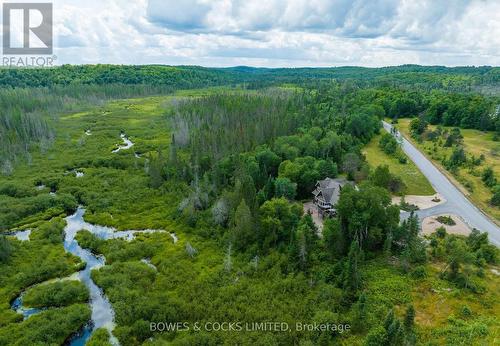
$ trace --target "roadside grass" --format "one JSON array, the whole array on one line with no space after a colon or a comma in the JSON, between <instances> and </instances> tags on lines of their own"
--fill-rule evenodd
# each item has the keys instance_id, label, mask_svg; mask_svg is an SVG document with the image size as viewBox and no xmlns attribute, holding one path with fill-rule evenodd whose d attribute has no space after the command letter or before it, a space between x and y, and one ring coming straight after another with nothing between
<instances>
[{"instance_id":1,"label":"roadside grass","mask_svg":"<svg viewBox=\"0 0 500 346\"><path fill-rule=\"evenodd\" d=\"M492 196L491 189L485 186L481 179L481 173L487 167L491 167L495 173L497 179L500 179L500 142L493 141L493 133L470 129L460 129L463 136L463 144L465 152L469 155L473 154L477 159L482 153L486 159L481 165L471 170L467 168L460 168L455 176L443 167L442 160L449 157L452 153L452 149L437 145L429 141L418 143L410 138L409 125L411 119L398 119L397 128L423 152L426 156L432 160L434 164L447 174L455 184L459 184L461 188L477 206L491 216L498 222L500 221L500 208L492 206L489 202ZM429 129L436 129L435 125L429 125ZM446 129L451 129L451 127L443 127Z\"/></svg>"},{"instance_id":2,"label":"roadside grass","mask_svg":"<svg viewBox=\"0 0 500 346\"><path fill-rule=\"evenodd\" d=\"M405 194L412 195L432 195L436 192L427 179L419 170L413 162L409 158L406 164L400 163L397 158L386 154L379 148L379 142L381 135L376 135L365 147L363 151L369 164L373 167L380 165L388 165L390 172L400 177L406 185L407 187Z\"/></svg>"}]
</instances>

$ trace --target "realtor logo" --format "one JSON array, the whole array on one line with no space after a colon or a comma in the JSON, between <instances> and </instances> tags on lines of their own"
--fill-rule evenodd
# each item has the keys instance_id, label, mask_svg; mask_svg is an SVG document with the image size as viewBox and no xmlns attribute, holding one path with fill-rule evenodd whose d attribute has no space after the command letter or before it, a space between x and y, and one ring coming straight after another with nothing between
<instances>
[{"instance_id":1,"label":"realtor logo","mask_svg":"<svg viewBox=\"0 0 500 346\"><path fill-rule=\"evenodd\" d=\"M53 48L53 10L52 3L3 3L3 54L16 54L20 55L43 54L52 54Z\"/></svg>"}]
</instances>

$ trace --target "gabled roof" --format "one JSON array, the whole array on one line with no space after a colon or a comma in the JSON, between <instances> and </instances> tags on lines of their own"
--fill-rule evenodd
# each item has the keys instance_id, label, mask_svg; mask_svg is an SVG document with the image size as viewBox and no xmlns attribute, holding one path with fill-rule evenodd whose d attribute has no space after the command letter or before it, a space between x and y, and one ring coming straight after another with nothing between
<instances>
[{"instance_id":1,"label":"gabled roof","mask_svg":"<svg viewBox=\"0 0 500 346\"><path fill-rule=\"evenodd\" d=\"M333 178L327 178L323 180L317 181L316 185L316 189L313 191L313 195L316 197L324 200L324 202L334 205L337 203L340 196L340 192L342 187L347 184L352 184L352 183L343 178L331 179Z\"/></svg>"}]
</instances>

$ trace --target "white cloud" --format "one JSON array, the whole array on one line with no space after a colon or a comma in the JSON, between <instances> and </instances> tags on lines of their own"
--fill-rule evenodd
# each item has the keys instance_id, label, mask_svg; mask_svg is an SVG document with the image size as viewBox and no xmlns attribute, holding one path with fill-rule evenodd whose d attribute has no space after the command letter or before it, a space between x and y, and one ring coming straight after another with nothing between
<instances>
[{"instance_id":1,"label":"white cloud","mask_svg":"<svg viewBox=\"0 0 500 346\"><path fill-rule=\"evenodd\" d=\"M120 0L99 1L91 0L84 3L76 0L55 0L54 4L56 52L60 63L187 64L214 66L250 65L257 66L328 66L349 65L380 66L410 63L453 65L500 65L500 2L493 0L418 1L410 0L265 0L261 1L243 0L142 0L131 2Z\"/></svg>"}]
</instances>

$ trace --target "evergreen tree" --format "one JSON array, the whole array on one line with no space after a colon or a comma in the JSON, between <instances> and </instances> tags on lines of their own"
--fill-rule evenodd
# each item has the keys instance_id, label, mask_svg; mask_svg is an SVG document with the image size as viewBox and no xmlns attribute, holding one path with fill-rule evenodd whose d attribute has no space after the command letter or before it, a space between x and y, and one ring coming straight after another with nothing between
<instances>
[{"instance_id":1,"label":"evergreen tree","mask_svg":"<svg viewBox=\"0 0 500 346\"><path fill-rule=\"evenodd\" d=\"M344 279L343 286L346 293L351 297L355 295L358 290L361 286L361 278L360 274L359 267L362 257L362 253L360 249L359 245L357 241L352 241L349 252L346 265L345 265L343 277Z\"/></svg>"},{"instance_id":2,"label":"evergreen tree","mask_svg":"<svg viewBox=\"0 0 500 346\"><path fill-rule=\"evenodd\" d=\"M303 271L307 271L310 266L310 264L312 253L315 249L317 244L317 229L310 215L306 214L300 221L295 232L294 233L291 240L291 251L290 251L292 260L295 264L295 267Z\"/></svg>"},{"instance_id":3,"label":"evergreen tree","mask_svg":"<svg viewBox=\"0 0 500 346\"><path fill-rule=\"evenodd\" d=\"M247 174L241 174L237 181L236 188L239 198L244 199L246 204L250 210L254 210L257 206L256 191L255 187L254 182L251 176Z\"/></svg>"},{"instance_id":4,"label":"evergreen tree","mask_svg":"<svg viewBox=\"0 0 500 346\"><path fill-rule=\"evenodd\" d=\"M405 336L404 330L400 320L399 319L395 319L393 323L389 325L387 329L388 343L390 345L398 346L403 344Z\"/></svg>"},{"instance_id":5,"label":"evergreen tree","mask_svg":"<svg viewBox=\"0 0 500 346\"><path fill-rule=\"evenodd\" d=\"M11 254L12 250L12 248L8 240L5 236L1 235L0 236L0 262L7 262Z\"/></svg>"},{"instance_id":6,"label":"evergreen tree","mask_svg":"<svg viewBox=\"0 0 500 346\"><path fill-rule=\"evenodd\" d=\"M323 237L325 244L326 248L332 259L339 259L343 257L347 252L346 247L347 249L346 241L338 220L329 218L324 220L323 231L322 229Z\"/></svg>"},{"instance_id":7,"label":"evergreen tree","mask_svg":"<svg viewBox=\"0 0 500 346\"><path fill-rule=\"evenodd\" d=\"M408 330L412 329L414 324L415 316L415 310L413 305L411 303L407 308L406 310L404 322L405 328Z\"/></svg>"},{"instance_id":8,"label":"evergreen tree","mask_svg":"<svg viewBox=\"0 0 500 346\"><path fill-rule=\"evenodd\" d=\"M248 246L252 245L255 240L255 234L253 220L251 212L246 203L244 198L242 199L236 210L234 217L234 225L232 231L232 242L237 250L245 250Z\"/></svg>"},{"instance_id":9,"label":"evergreen tree","mask_svg":"<svg viewBox=\"0 0 500 346\"><path fill-rule=\"evenodd\" d=\"M164 166L164 160L161 149L156 156L149 155L149 167L148 171L150 178L150 185L154 188L158 188L162 185L164 180L162 175Z\"/></svg>"},{"instance_id":10,"label":"evergreen tree","mask_svg":"<svg viewBox=\"0 0 500 346\"><path fill-rule=\"evenodd\" d=\"M390 309L386 316L385 320L384 321L384 327L387 331L388 330L390 326L394 323L395 319L394 309Z\"/></svg>"},{"instance_id":11,"label":"evergreen tree","mask_svg":"<svg viewBox=\"0 0 500 346\"><path fill-rule=\"evenodd\" d=\"M264 187L264 192L265 200L269 200L273 198L275 195L275 185L273 180L271 176L269 176Z\"/></svg>"},{"instance_id":12,"label":"evergreen tree","mask_svg":"<svg viewBox=\"0 0 500 346\"><path fill-rule=\"evenodd\" d=\"M356 304L355 309L353 324L355 329L361 331L363 330L366 324L367 312L366 299L366 293L362 292Z\"/></svg>"},{"instance_id":13,"label":"evergreen tree","mask_svg":"<svg viewBox=\"0 0 500 346\"><path fill-rule=\"evenodd\" d=\"M172 134L171 139L169 157L169 162L175 164L177 161L177 144L175 138L175 134Z\"/></svg>"}]
</instances>

